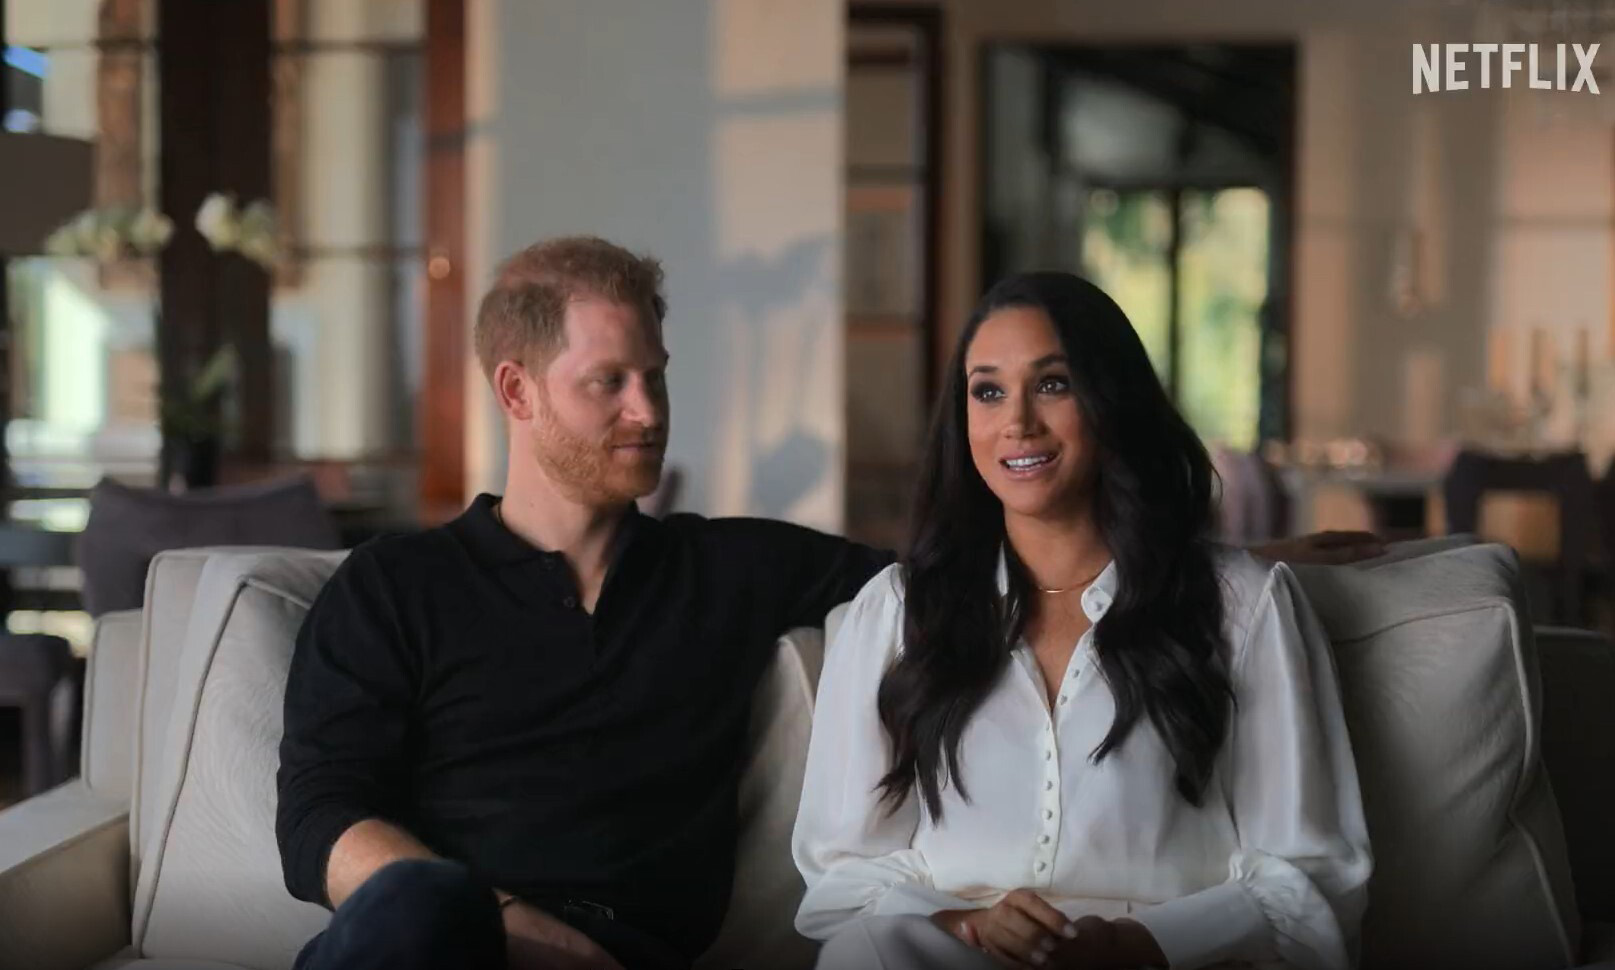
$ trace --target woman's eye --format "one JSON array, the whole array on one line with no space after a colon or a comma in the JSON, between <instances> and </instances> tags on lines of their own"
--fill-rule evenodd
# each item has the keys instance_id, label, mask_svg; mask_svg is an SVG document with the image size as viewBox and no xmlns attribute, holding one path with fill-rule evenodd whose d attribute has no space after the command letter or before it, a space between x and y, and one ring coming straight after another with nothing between
<instances>
[{"instance_id":1,"label":"woman's eye","mask_svg":"<svg viewBox=\"0 0 1615 970\"><path fill-rule=\"evenodd\" d=\"M988 383L981 383L972 387L970 391L971 396L978 401L985 402L996 401L1003 396L1002 390L995 385Z\"/></svg>"},{"instance_id":2,"label":"woman's eye","mask_svg":"<svg viewBox=\"0 0 1615 970\"><path fill-rule=\"evenodd\" d=\"M1064 377L1047 377L1038 383L1038 393L1054 394L1063 393L1069 389L1069 380Z\"/></svg>"}]
</instances>

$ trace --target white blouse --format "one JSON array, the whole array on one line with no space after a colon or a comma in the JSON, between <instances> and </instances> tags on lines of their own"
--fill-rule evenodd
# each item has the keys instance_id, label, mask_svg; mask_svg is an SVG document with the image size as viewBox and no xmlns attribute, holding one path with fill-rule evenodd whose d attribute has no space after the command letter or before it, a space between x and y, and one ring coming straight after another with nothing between
<instances>
[{"instance_id":1,"label":"white blouse","mask_svg":"<svg viewBox=\"0 0 1615 970\"><path fill-rule=\"evenodd\" d=\"M1079 639L1052 711L1036 659L1024 641L962 736L960 770L970 802L947 784L940 823L924 810L917 790L890 816L874 788L891 763L889 745L875 706L879 681L902 647L903 599L899 566L888 567L861 591L826 651L793 845L794 858L808 886L795 923L803 935L826 940L859 917L991 906L1011 889L1030 888L1071 918L1088 914L1135 919L1150 931L1173 968L1194 968L1231 960L1278 967L1341 968L1352 966L1372 861L1359 790L1329 645L1289 569L1232 550L1219 554L1235 701L1229 730L1200 809L1183 800L1172 783L1174 763L1146 716L1122 745L1098 765L1089 757L1113 723L1113 698L1092 655L1092 630ZM1094 624L1103 617L1117 589L1114 563L1082 595L1083 610Z\"/></svg>"}]
</instances>

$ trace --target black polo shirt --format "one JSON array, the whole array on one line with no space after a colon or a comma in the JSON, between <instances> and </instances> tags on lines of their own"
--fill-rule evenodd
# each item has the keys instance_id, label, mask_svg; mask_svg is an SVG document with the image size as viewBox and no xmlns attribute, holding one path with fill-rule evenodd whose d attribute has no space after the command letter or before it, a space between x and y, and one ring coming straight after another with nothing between
<instances>
[{"instance_id":1,"label":"black polo shirt","mask_svg":"<svg viewBox=\"0 0 1615 970\"><path fill-rule=\"evenodd\" d=\"M496 520L493 496L481 495L455 522L419 534L374 540L351 553L318 597L298 636L286 693L276 826L287 887L295 897L324 904L324 872L331 846L344 830L362 818L383 818L407 830L440 855L462 861L490 884L537 901L574 896L614 908L621 918L696 956L712 941L725 911L733 877L738 783L751 695L779 634L796 625L819 625L829 608L852 597L892 556L822 533L777 521L675 515L659 521L632 512L623 525L594 614L582 610L575 581L560 554L535 549Z\"/></svg>"}]
</instances>

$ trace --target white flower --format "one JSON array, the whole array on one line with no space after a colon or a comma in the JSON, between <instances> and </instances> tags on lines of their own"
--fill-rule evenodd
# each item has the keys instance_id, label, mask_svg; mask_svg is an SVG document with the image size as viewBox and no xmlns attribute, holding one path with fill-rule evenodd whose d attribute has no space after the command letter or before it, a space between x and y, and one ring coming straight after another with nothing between
<instances>
[{"instance_id":1,"label":"white flower","mask_svg":"<svg viewBox=\"0 0 1615 970\"><path fill-rule=\"evenodd\" d=\"M100 242L100 232L103 216L98 210L90 209L79 214L70 225L80 253L85 254L94 252Z\"/></svg>"},{"instance_id":2,"label":"white flower","mask_svg":"<svg viewBox=\"0 0 1615 970\"><path fill-rule=\"evenodd\" d=\"M109 222L104 222L97 231L92 249L98 259L104 262L114 261L120 258L124 249L124 240L116 225Z\"/></svg>"},{"instance_id":3,"label":"white flower","mask_svg":"<svg viewBox=\"0 0 1615 970\"><path fill-rule=\"evenodd\" d=\"M171 238L174 226L171 220L161 213L148 207L140 210L130 224L128 230L130 244L138 251L145 254L155 253L163 248Z\"/></svg>"},{"instance_id":4,"label":"white flower","mask_svg":"<svg viewBox=\"0 0 1615 970\"><path fill-rule=\"evenodd\" d=\"M243 239L238 248L241 255L257 263L266 269L274 269L279 259L279 246L272 237L254 236Z\"/></svg>"},{"instance_id":5,"label":"white flower","mask_svg":"<svg viewBox=\"0 0 1615 970\"><path fill-rule=\"evenodd\" d=\"M196 214L195 221L196 228L216 251L225 251L235 248L240 238L240 227L234 196L224 193L213 193L206 198Z\"/></svg>"},{"instance_id":6,"label":"white flower","mask_svg":"<svg viewBox=\"0 0 1615 970\"><path fill-rule=\"evenodd\" d=\"M48 236L44 244L44 250L48 255L63 257L73 257L82 255L75 224L68 223L59 227Z\"/></svg>"},{"instance_id":7,"label":"white flower","mask_svg":"<svg viewBox=\"0 0 1615 970\"><path fill-rule=\"evenodd\" d=\"M243 256L256 262L267 269L273 269L280 256L275 211L271 203L263 198L249 204L241 213L239 221L239 234L237 249Z\"/></svg>"}]
</instances>

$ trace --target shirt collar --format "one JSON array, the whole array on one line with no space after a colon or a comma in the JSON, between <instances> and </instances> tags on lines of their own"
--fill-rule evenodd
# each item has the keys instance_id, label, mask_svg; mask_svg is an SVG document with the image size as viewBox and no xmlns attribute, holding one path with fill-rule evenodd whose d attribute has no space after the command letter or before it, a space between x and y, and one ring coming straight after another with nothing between
<instances>
[{"instance_id":1,"label":"shirt collar","mask_svg":"<svg viewBox=\"0 0 1615 970\"><path fill-rule=\"evenodd\" d=\"M1085 614L1091 623L1097 623L1106 613L1114 600L1119 581L1119 572L1113 558L1082 594L1081 602ZM1001 546L998 558L996 576L997 590L1001 596L1008 592L1008 575L1007 558Z\"/></svg>"},{"instance_id":2,"label":"shirt collar","mask_svg":"<svg viewBox=\"0 0 1615 970\"><path fill-rule=\"evenodd\" d=\"M507 565L540 560L547 557L561 557L561 553L534 546L505 526L493 511L501 498L484 492L478 495L463 514L450 525L451 529L459 535L477 559L489 566ZM631 503L614 539L610 559L614 562L635 535L642 529L647 518Z\"/></svg>"}]
</instances>

